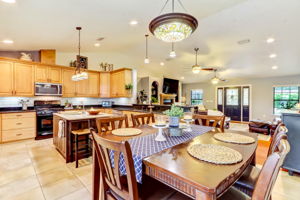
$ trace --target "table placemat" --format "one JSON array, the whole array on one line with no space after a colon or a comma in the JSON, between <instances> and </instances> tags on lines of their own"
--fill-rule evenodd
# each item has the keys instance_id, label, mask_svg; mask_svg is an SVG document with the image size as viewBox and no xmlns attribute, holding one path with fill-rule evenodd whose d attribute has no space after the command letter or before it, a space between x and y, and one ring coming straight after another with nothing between
<instances>
[{"instance_id":1,"label":"table placemat","mask_svg":"<svg viewBox=\"0 0 300 200\"><path fill-rule=\"evenodd\" d=\"M242 161L242 154L237 151L228 147L212 144L193 144L195 145L190 145L187 149L188 153L192 156L200 160L215 164L234 164L239 162Z\"/></svg>"},{"instance_id":2,"label":"table placemat","mask_svg":"<svg viewBox=\"0 0 300 200\"><path fill-rule=\"evenodd\" d=\"M142 130L134 128L119 128L121 129L116 129L112 131L112 134L118 136L133 136L138 135L142 133Z\"/></svg>"},{"instance_id":3,"label":"table placemat","mask_svg":"<svg viewBox=\"0 0 300 200\"><path fill-rule=\"evenodd\" d=\"M192 132L186 132L181 136L176 137L174 136L172 137L166 136L167 141L161 142L155 141L156 134L151 134L134 138L129 140L128 141L131 147L131 151L132 151L135 170L137 182L142 183L142 162L144 158L169 148L185 142L190 140L197 136L198 136L212 130L212 127L201 126L199 125L191 125ZM121 174L126 174L125 164L122 154L119 162L119 166ZM112 166L114 166L114 154L111 150L110 155Z\"/></svg>"},{"instance_id":4,"label":"table placemat","mask_svg":"<svg viewBox=\"0 0 300 200\"><path fill-rule=\"evenodd\" d=\"M214 138L220 141L227 142L227 143L244 144L251 144L255 142L255 139L251 137L235 133L231 133L227 132L229 133L218 133L214 135Z\"/></svg>"}]
</instances>

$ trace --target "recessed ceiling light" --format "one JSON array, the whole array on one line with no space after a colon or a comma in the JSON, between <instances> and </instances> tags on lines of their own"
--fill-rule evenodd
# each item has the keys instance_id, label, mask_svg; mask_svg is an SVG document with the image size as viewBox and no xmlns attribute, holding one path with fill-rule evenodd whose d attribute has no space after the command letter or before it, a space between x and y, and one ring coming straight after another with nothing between
<instances>
[{"instance_id":1,"label":"recessed ceiling light","mask_svg":"<svg viewBox=\"0 0 300 200\"><path fill-rule=\"evenodd\" d=\"M16 0L2 0L3 2L8 3L16 3Z\"/></svg>"},{"instance_id":2,"label":"recessed ceiling light","mask_svg":"<svg viewBox=\"0 0 300 200\"><path fill-rule=\"evenodd\" d=\"M276 40L273 38L269 38L265 41L268 43L272 43Z\"/></svg>"},{"instance_id":3,"label":"recessed ceiling light","mask_svg":"<svg viewBox=\"0 0 300 200\"><path fill-rule=\"evenodd\" d=\"M132 22L131 20L129 24L133 26L137 25L138 23L138 21L134 20L132 20Z\"/></svg>"},{"instance_id":4,"label":"recessed ceiling light","mask_svg":"<svg viewBox=\"0 0 300 200\"><path fill-rule=\"evenodd\" d=\"M276 58L278 56L275 54L270 54L269 57L272 58Z\"/></svg>"},{"instance_id":5,"label":"recessed ceiling light","mask_svg":"<svg viewBox=\"0 0 300 200\"><path fill-rule=\"evenodd\" d=\"M160 65L163 66L166 64L164 62L160 62Z\"/></svg>"},{"instance_id":6,"label":"recessed ceiling light","mask_svg":"<svg viewBox=\"0 0 300 200\"><path fill-rule=\"evenodd\" d=\"M14 41L6 39L2 41L4 44L13 44L14 42Z\"/></svg>"},{"instance_id":7,"label":"recessed ceiling light","mask_svg":"<svg viewBox=\"0 0 300 200\"><path fill-rule=\"evenodd\" d=\"M182 81L184 78L185 77L181 77Z\"/></svg>"},{"instance_id":8,"label":"recessed ceiling light","mask_svg":"<svg viewBox=\"0 0 300 200\"><path fill-rule=\"evenodd\" d=\"M278 69L278 66L274 65L276 66L272 66L273 71L274 70Z\"/></svg>"},{"instance_id":9,"label":"recessed ceiling light","mask_svg":"<svg viewBox=\"0 0 300 200\"><path fill-rule=\"evenodd\" d=\"M99 43L95 43L94 46L97 47L101 46L101 44Z\"/></svg>"}]
</instances>

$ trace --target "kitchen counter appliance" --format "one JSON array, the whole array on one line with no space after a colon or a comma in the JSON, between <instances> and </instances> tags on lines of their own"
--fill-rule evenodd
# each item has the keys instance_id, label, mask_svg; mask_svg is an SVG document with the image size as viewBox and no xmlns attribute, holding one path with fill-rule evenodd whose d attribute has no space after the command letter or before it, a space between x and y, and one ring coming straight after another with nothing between
<instances>
[{"instance_id":1,"label":"kitchen counter appliance","mask_svg":"<svg viewBox=\"0 0 300 200\"><path fill-rule=\"evenodd\" d=\"M62 96L62 86L61 84L45 83L35 83L35 96Z\"/></svg>"}]
</instances>

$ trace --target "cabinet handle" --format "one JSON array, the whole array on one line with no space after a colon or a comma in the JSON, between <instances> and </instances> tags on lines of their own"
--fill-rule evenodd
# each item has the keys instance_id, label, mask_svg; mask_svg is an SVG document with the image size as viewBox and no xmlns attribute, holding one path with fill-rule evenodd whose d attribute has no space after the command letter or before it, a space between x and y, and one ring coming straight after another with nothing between
<instances>
[{"instance_id":1,"label":"cabinet handle","mask_svg":"<svg viewBox=\"0 0 300 200\"><path fill-rule=\"evenodd\" d=\"M19 115L15 115L18 117L23 116L21 114L17 114Z\"/></svg>"},{"instance_id":2,"label":"cabinet handle","mask_svg":"<svg viewBox=\"0 0 300 200\"><path fill-rule=\"evenodd\" d=\"M23 123L16 123L16 125L21 125Z\"/></svg>"},{"instance_id":3,"label":"cabinet handle","mask_svg":"<svg viewBox=\"0 0 300 200\"><path fill-rule=\"evenodd\" d=\"M18 134L15 135L17 136L21 136L23 134L20 133Z\"/></svg>"}]
</instances>

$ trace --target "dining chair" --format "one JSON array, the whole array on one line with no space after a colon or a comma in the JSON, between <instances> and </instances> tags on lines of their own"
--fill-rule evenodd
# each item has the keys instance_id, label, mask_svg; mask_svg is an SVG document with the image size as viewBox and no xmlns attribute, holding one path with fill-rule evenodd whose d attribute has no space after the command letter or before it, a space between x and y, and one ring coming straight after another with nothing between
<instances>
[{"instance_id":1,"label":"dining chair","mask_svg":"<svg viewBox=\"0 0 300 200\"><path fill-rule=\"evenodd\" d=\"M124 128L122 127L128 128L128 119L127 115L123 115L123 116L110 117L106 118L97 118L96 121L96 125L99 133L106 133L106 132L114 130L120 128Z\"/></svg>"},{"instance_id":2,"label":"dining chair","mask_svg":"<svg viewBox=\"0 0 300 200\"><path fill-rule=\"evenodd\" d=\"M234 187L235 187L246 194L250 196L252 196L254 189L260 173L261 171L259 168L252 165L249 165L244 172L240 178L234 185ZM285 139L286 141L287 137L287 133L288 129L282 124L276 131L273 136L272 142L269 148L269 150L267 156L279 151L279 147L281 140Z\"/></svg>"},{"instance_id":3,"label":"dining chair","mask_svg":"<svg viewBox=\"0 0 300 200\"><path fill-rule=\"evenodd\" d=\"M224 132L225 115L221 116L204 115L194 114L193 117L194 121L195 119L195 124L206 126L214 127L218 127L219 128Z\"/></svg>"},{"instance_id":4,"label":"dining chair","mask_svg":"<svg viewBox=\"0 0 300 200\"><path fill-rule=\"evenodd\" d=\"M93 139L95 155L99 166L100 173L99 180L94 180L94 186L96 195L94 194L94 199L100 195L100 200L113 199L135 200L142 199L167 199L177 192L169 187L149 177L143 177L143 184L138 184L136 180L134 164L133 158L130 146L127 141L122 141L118 142L109 140L102 137L97 134L95 130L91 130L92 135ZM121 154L124 160L126 172L126 175L121 175L119 165ZM113 151L113 165L110 155Z\"/></svg>"},{"instance_id":5,"label":"dining chair","mask_svg":"<svg viewBox=\"0 0 300 200\"><path fill-rule=\"evenodd\" d=\"M152 113L148 113L144 114L131 114L131 115L133 126L134 127L141 125L153 123L155 122L154 114Z\"/></svg>"},{"instance_id":6,"label":"dining chair","mask_svg":"<svg viewBox=\"0 0 300 200\"><path fill-rule=\"evenodd\" d=\"M257 182L254 189L252 197L251 197L239 190L234 187L230 187L226 192L220 195L217 199L220 200L270 200L271 195L273 187L278 176L281 166L282 166L286 156L290 150L290 145L286 139L280 140L279 151L273 153L268 157L263 166L261 172L258 177ZM173 199L189 200L189 198L180 193L176 193L173 197Z\"/></svg>"}]
</instances>

